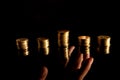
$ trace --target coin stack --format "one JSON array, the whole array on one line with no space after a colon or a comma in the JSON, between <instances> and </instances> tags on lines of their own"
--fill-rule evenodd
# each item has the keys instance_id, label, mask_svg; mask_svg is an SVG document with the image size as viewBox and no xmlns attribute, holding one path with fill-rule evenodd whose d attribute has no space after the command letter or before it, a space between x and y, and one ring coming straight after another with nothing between
<instances>
[{"instance_id":1,"label":"coin stack","mask_svg":"<svg viewBox=\"0 0 120 80\"><path fill-rule=\"evenodd\" d=\"M64 65L66 64L69 59L68 51L69 43L69 30L59 30L58 33L58 47L60 54L60 56Z\"/></svg>"},{"instance_id":2,"label":"coin stack","mask_svg":"<svg viewBox=\"0 0 120 80\"><path fill-rule=\"evenodd\" d=\"M38 39L37 37L38 47L38 51L39 53L42 49L43 52L43 55L48 55L49 53L49 39L44 37L39 37Z\"/></svg>"},{"instance_id":3,"label":"coin stack","mask_svg":"<svg viewBox=\"0 0 120 80\"><path fill-rule=\"evenodd\" d=\"M24 55L25 56L29 55L28 44L28 40L29 42L28 38L18 38L17 40L16 38L16 43L19 54L20 55Z\"/></svg>"},{"instance_id":4,"label":"coin stack","mask_svg":"<svg viewBox=\"0 0 120 80\"><path fill-rule=\"evenodd\" d=\"M64 47L68 47L69 43L69 30L59 30L58 33L58 47L62 47L60 46Z\"/></svg>"},{"instance_id":5,"label":"coin stack","mask_svg":"<svg viewBox=\"0 0 120 80\"><path fill-rule=\"evenodd\" d=\"M80 53L86 54L90 54L90 36L78 36L78 41L79 49Z\"/></svg>"},{"instance_id":6,"label":"coin stack","mask_svg":"<svg viewBox=\"0 0 120 80\"><path fill-rule=\"evenodd\" d=\"M98 36L98 51L102 53L109 54L110 52L110 40L111 40L110 36L105 35L102 35Z\"/></svg>"}]
</instances>

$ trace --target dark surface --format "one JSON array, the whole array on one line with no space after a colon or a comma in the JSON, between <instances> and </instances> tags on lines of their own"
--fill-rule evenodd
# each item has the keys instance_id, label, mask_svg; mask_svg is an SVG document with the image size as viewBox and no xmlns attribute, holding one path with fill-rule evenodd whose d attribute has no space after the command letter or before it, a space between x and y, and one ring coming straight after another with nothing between
<instances>
[{"instance_id":1,"label":"dark surface","mask_svg":"<svg viewBox=\"0 0 120 80\"><path fill-rule=\"evenodd\" d=\"M91 56L95 57L94 58L94 62L92 67L85 79L88 80L105 80L112 79L116 80L117 76L115 75L117 70L117 66L116 64L118 63L116 55L119 54L115 52L113 48L115 48L115 43L112 43L116 41L115 36L115 34L113 34L114 30L116 27L116 18L115 20L116 14L115 16L116 10L113 2L98 2L92 3L94 2L88 2L68 1L58 0L60 1L50 0L44 1L32 0L30 1L24 0L24 13L21 13L18 18L17 25L15 28L15 39L21 37L26 37L30 39L30 48L32 51L33 54L36 49L36 38L42 36L47 37L50 39L50 43L51 53L52 53L51 57L54 57L54 49L56 52L57 48L56 49L57 41L57 30L63 29L67 29L70 30L70 45L77 45L77 36L82 35L87 35L91 36ZM111 36L111 51L109 55L99 54L96 51L96 39L98 35L107 35ZM21 68L20 66L15 69L16 71L20 69ZM34 65L32 68L35 67L35 69L39 68ZM34 74L36 72L37 74L37 70L33 70ZM54 61L53 58L51 58L51 61ZM15 45L15 40L13 42ZM20 77L19 74L17 78ZM17 63L16 60L15 63ZM51 63L54 64L54 63L55 62ZM28 69L27 69L28 71L30 70Z\"/></svg>"}]
</instances>

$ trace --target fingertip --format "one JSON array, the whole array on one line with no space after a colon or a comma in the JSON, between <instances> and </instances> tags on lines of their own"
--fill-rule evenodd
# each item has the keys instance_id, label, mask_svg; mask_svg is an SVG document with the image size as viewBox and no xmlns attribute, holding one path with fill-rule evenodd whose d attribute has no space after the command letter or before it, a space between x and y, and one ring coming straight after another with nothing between
<instances>
[{"instance_id":1,"label":"fingertip","mask_svg":"<svg viewBox=\"0 0 120 80\"><path fill-rule=\"evenodd\" d=\"M48 68L45 66L43 66L43 71L47 73L48 73Z\"/></svg>"},{"instance_id":2,"label":"fingertip","mask_svg":"<svg viewBox=\"0 0 120 80\"><path fill-rule=\"evenodd\" d=\"M84 54L84 60L89 59L90 58L90 54Z\"/></svg>"},{"instance_id":3,"label":"fingertip","mask_svg":"<svg viewBox=\"0 0 120 80\"><path fill-rule=\"evenodd\" d=\"M75 48L75 46L71 46L69 49L68 56L69 54L69 58L70 57L72 53Z\"/></svg>"},{"instance_id":4,"label":"fingertip","mask_svg":"<svg viewBox=\"0 0 120 80\"><path fill-rule=\"evenodd\" d=\"M74 50L75 48L75 46L74 45L69 48Z\"/></svg>"},{"instance_id":5,"label":"fingertip","mask_svg":"<svg viewBox=\"0 0 120 80\"><path fill-rule=\"evenodd\" d=\"M75 48L74 44L72 47Z\"/></svg>"},{"instance_id":6,"label":"fingertip","mask_svg":"<svg viewBox=\"0 0 120 80\"><path fill-rule=\"evenodd\" d=\"M88 61L91 65L94 61L94 58L92 57L91 56L88 60Z\"/></svg>"},{"instance_id":7,"label":"fingertip","mask_svg":"<svg viewBox=\"0 0 120 80\"><path fill-rule=\"evenodd\" d=\"M48 74L48 68L46 66L42 66L40 75L39 80L45 80Z\"/></svg>"}]
</instances>

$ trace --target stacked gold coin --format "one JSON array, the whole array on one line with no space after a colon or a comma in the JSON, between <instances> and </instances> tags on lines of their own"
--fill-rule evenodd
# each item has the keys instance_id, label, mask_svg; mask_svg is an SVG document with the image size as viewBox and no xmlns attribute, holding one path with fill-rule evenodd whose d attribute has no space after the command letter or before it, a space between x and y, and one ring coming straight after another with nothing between
<instances>
[{"instance_id":1,"label":"stacked gold coin","mask_svg":"<svg viewBox=\"0 0 120 80\"><path fill-rule=\"evenodd\" d=\"M69 30L59 30L58 33L58 46L61 47L68 47L69 43Z\"/></svg>"},{"instance_id":2,"label":"stacked gold coin","mask_svg":"<svg viewBox=\"0 0 120 80\"><path fill-rule=\"evenodd\" d=\"M65 67L66 66L68 61L69 61L68 49L69 45L69 30L59 30L58 33L58 49L60 53L61 62L64 66Z\"/></svg>"},{"instance_id":3,"label":"stacked gold coin","mask_svg":"<svg viewBox=\"0 0 120 80\"><path fill-rule=\"evenodd\" d=\"M38 39L37 37L38 46L38 50L39 52L42 48L43 51L43 54L46 55L50 54L49 53L49 39L48 38L40 37Z\"/></svg>"},{"instance_id":4,"label":"stacked gold coin","mask_svg":"<svg viewBox=\"0 0 120 80\"><path fill-rule=\"evenodd\" d=\"M105 35L102 35L98 36L98 47L99 49L97 50L103 50L99 52L104 52L105 54L109 54L110 52L110 40L111 40L110 36Z\"/></svg>"},{"instance_id":5,"label":"stacked gold coin","mask_svg":"<svg viewBox=\"0 0 120 80\"><path fill-rule=\"evenodd\" d=\"M90 36L78 36L78 39L79 51L84 54L90 54Z\"/></svg>"},{"instance_id":6,"label":"stacked gold coin","mask_svg":"<svg viewBox=\"0 0 120 80\"><path fill-rule=\"evenodd\" d=\"M20 55L24 55L25 56L29 55L28 44L28 40L29 42L28 38L20 38L16 39L16 41L17 49L21 52Z\"/></svg>"}]
</instances>

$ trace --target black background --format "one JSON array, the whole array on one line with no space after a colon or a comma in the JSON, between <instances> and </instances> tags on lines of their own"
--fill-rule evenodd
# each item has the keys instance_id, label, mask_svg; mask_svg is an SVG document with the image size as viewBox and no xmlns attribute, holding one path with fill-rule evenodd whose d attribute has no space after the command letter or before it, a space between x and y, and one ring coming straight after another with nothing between
<instances>
[{"instance_id":1,"label":"black background","mask_svg":"<svg viewBox=\"0 0 120 80\"><path fill-rule=\"evenodd\" d=\"M21 37L26 37L30 39L31 40L31 44L34 50L34 43L37 37L42 37L40 36L48 37L50 40L50 45L53 49L56 43L57 30L63 29L67 29L70 30L70 45L76 45L77 43L77 36L82 35L87 35L91 36L91 54L95 59L91 70L86 78L86 80L90 80L109 79L116 79L117 77L115 74L117 65L114 63L117 63L117 58L113 57L118 54L113 52L113 47L115 46L113 43L114 40L115 42L115 32L114 32L117 28L116 29L117 17L117 4L116 6L113 2L107 1L75 1L55 0L29 0L31 1L24 0L24 12L20 12L19 16L17 16L16 22L17 24L15 30L15 39ZM99 55L95 52L96 46L96 37L99 35L107 35L111 36L111 51L109 55Z\"/></svg>"}]
</instances>

